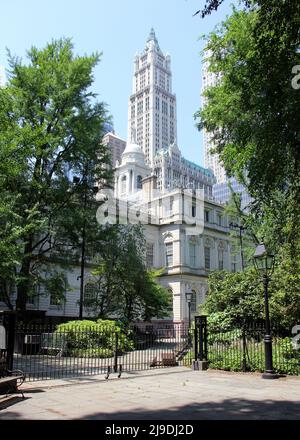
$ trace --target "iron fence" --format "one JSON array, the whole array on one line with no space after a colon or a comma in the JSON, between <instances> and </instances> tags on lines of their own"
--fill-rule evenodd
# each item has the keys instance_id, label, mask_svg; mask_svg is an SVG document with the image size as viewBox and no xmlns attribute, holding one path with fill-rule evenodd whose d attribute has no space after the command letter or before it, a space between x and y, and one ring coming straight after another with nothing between
<instances>
[{"instance_id":1,"label":"iron fence","mask_svg":"<svg viewBox=\"0 0 300 440\"><path fill-rule=\"evenodd\" d=\"M135 327L122 330L105 326L101 329L94 327L82 329L78 325L63 331L54 326L36 325L19 325L15 326L13 363L13 368L22 370L25 374L28 381L106 374L108 376L112 371L117 373L158 368L163 368L185 364L189 355L188 347L188 327L182 324L173 324L169 326L150 328L146 326Z\"/></svg>"},{"instance_id":2,"label":"iron fence","mask_svg":"<svg viewBox=\"0 0 300 440\"><path fill-rule=\"evenodd\" d=\"M264 338L265 330L262 324L249 323L246 325L235 325L234 327L226 329L209 328L207 342L209 368L220 369L234 371L252 371L263 372L265 369L265 355ZM296 375L300 374L300 347L298 348L293 345L292 333L273 326L272 333L273 366L276 373L291 374Z\"/></svg>"}]
</instances>

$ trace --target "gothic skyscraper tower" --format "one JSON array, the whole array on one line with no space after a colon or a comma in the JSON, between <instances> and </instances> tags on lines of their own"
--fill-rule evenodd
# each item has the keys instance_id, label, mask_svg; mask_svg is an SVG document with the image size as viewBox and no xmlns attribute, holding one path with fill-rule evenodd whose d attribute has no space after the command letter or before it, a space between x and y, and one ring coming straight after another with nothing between
<instances>
[{"instance_id":1,"label":"gothic skyscraper tower","mask_svg":"<svg viewBox=\"0 0 300 440\"><path fill-rule=\"evenodd\" d=\"M162 149L167 149L176 139L177 124L176 113L176 96L172 92L172 76L170 66L171 62L170 55L163 53L160 48L154 31L152 28L144 50L140 55L136 55L134 61L133 90L129 99L128 118L128 140L136 143L141 146L146 157L147 164L152 167L154 163L154 158L157 152Z\"/></svg>"}]
</instances>

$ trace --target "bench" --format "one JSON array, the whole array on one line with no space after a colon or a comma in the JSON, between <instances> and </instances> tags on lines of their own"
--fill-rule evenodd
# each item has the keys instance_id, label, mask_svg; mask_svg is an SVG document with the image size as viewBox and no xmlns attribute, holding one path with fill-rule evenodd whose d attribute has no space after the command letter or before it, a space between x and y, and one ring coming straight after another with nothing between
<instances>
[{"instance_id":1,"label":"bench","mask_svg":"<svg viewBox=\"0 0 300 440\"><path fill-rule=\"evenodd\" d=\"M157 357L154 357L151 362L150 365L150 367L162 366L177 366L176 355L173 353L168 352L166 353L162 353L161 356L161 361L157 360Z\"/></svg>"},{"instance_id":2,"label":"bench","mask_svg":"<svg viewBox=\"0 0 300 440\"><path fill-rule=\"evenodd\" d=\"M18 387L24 383L25 379L25 374L20 370L8 370L7 368L5 359L0 359L0 394L5 394L14 393L19 391L22 395L23 400L24 399L24 395L22 390L18 390Z\"/></svg>"}]
</instances>

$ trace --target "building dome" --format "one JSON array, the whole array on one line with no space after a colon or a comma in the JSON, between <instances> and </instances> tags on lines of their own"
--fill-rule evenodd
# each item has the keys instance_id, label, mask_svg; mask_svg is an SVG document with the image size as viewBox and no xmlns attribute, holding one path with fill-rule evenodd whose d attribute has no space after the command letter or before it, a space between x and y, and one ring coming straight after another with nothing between
<instances>
[{"instance_id":1,"label":"building dome","mask_svg":"<svg viewBox=\"0 0 300 440\"><path fill-rule=\"evenodd\" d=\"M123 155L130 154L139 154L144 155L144 154L140 146L134 143L130 143L128 144L127 144L125 149L123 153Z\"/></svg>"},{"instance_id":2,"label":"building dome","mask_svg":"<svg viewBox=\"0 0 300 440\"><path fill-rule=\"evenodd\" d=\"M134 163L138 164L142 166L145 166L145 156L143 151L141 147L135 143L128 143L122 155L122 165L123 165L127 163Z\"/></svg>"}]
</instances>

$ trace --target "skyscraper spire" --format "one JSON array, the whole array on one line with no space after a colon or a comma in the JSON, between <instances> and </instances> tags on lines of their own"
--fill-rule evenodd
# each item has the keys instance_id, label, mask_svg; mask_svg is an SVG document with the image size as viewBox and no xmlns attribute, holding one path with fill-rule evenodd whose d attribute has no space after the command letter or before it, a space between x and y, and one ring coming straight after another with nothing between
<instances>
[{"instance_id":1,"label":"skyscraper spire","mask_svg":"<svg viewBox=\"0 0 300 440\"><path fill-rule=\"evenodd\" d=\"M157 41L157 40L153 26L150 31L150 33L147 41L151 41L152 40Z\"/></svg>"},{"instance_id":2,"label":"skyscraper spire","mask_svg":"<svg viewBox=\"0 0 300 440\"><path fill-rule=\"evenodd\" d=\"M170 56L165 54L160 50L155 32L151 27L145 50L138 56L134 57L133 89L129 99L128 116L128 139L140 146L143 150L148 165L153 166L155 156L160 149L166 150L170 144L172 144L177 135L176 106L176 97L172 92L172 74L170 68ZM132 139L133 133L133 129L136 134L136 140Z\"/></svg>"},{"instance_id":3,"label":"skyscraper spire","mask_svg":"<svg viewBox=\"0 0 300 440\"><path fill-rule=\"evenodd\" d=\"M156 50L160 51L160 49L156 35L153 26L150 31L149 36L147 40L146 49L149 49L151 46L156 48Z\"/></svg>"}]
</instances>

